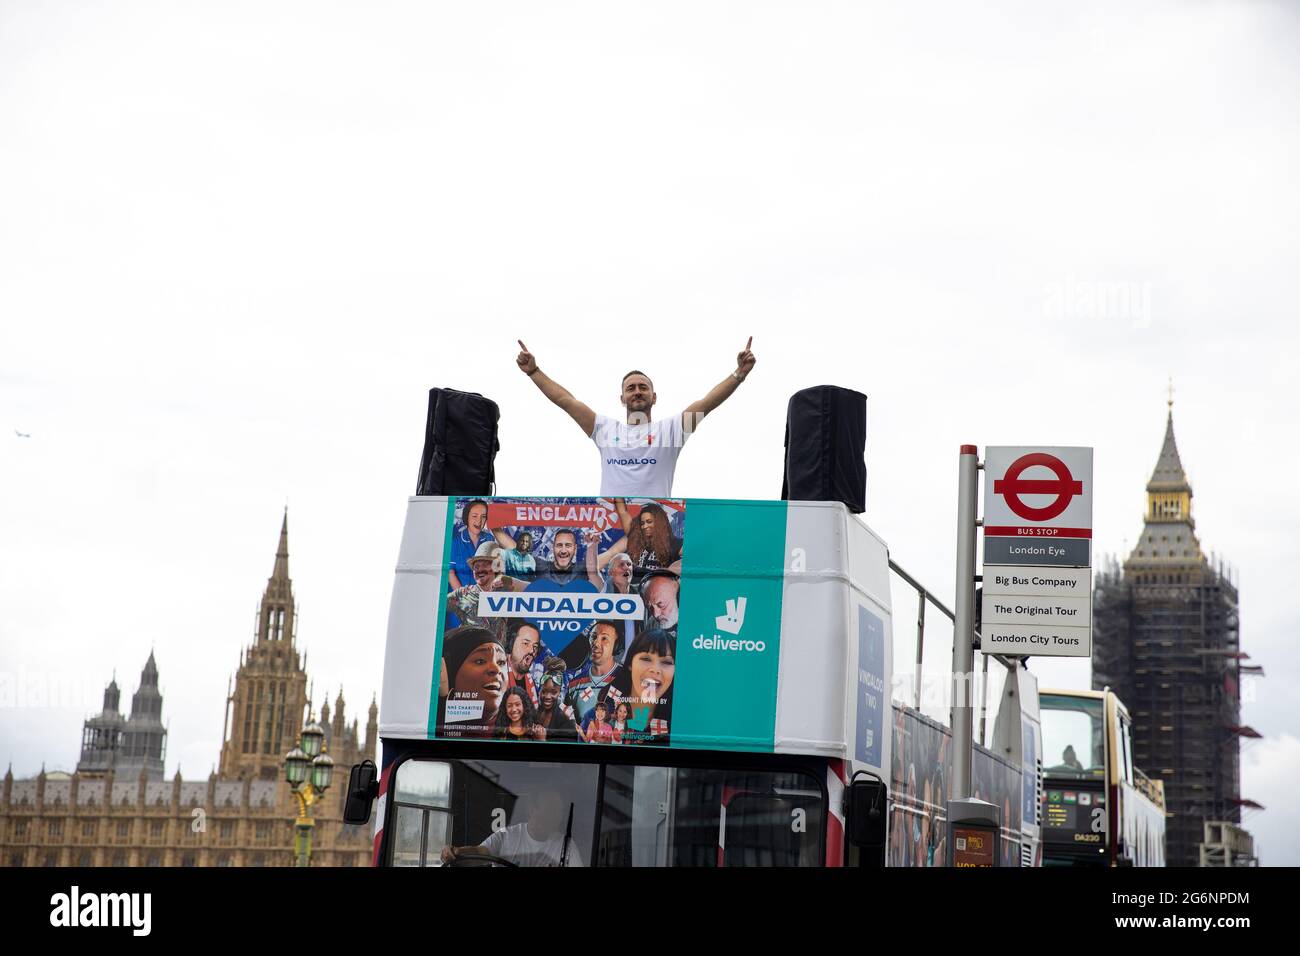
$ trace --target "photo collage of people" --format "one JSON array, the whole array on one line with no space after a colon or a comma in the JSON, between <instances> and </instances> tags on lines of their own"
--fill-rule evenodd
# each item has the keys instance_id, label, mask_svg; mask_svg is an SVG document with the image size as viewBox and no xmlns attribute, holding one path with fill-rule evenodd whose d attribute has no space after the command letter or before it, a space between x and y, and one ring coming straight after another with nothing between
<instances>
[{"instance_id":1,"label":"photo collage of people","mask_svg":"<svg viewBox=\"0 0 1300 956\"><path fill-rule=\"evenodd\" d=\"M685 512L685 501L632 498L456 499L448 563L436 737L532 742L594 743L613 745L667 745L669 738L675 669Z\"/></svg>"},{"instance_id":2,"label":"photo collage of people","mask_svg":"<svg viewBox=\"0 0 1300 956\"><path fill-rule=\"evenodd\" d=\"M949 865L946 814L951 782L944 771L951 766L952 733L940 723L906 708L893 707L893 723L890 839L887 846L887 865L902 867L941 867ZM977 747L972 764L972 796L1000 807L1004 833L1019 833L1021 824L1020 776L1012 765ZM1020 844L1012 839L999 840L1001 866L1019 866Z\"/></svg>"}]
</instances>

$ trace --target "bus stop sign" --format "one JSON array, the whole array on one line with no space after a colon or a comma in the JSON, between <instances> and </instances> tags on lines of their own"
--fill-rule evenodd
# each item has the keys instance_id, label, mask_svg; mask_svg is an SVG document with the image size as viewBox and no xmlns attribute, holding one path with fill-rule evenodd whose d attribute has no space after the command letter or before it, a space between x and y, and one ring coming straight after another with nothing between
<instances>
[{"instance_id":1,"label":"bus stop sign","mask_svg":"<svg viewBox=\"0 0 1300 956\"><path fill-rule=\"evenodd\" d=\"M1091 565L1093 452L1092 448L995 446L986 448L985 471L983 592L981 610L981 648L986 654L1087 657L1091 655Z\"/></svg>"},{"instance_id":2,"label":"bus stop sign","mask_svg":"<svg viewBox=\"0 0 1300 956\"><path fill-rule=\"evenodd\" d=\"M996 565L1076 567L1091 567L1092 507L1092 448L990 446L985 450L984 563Z\"/></svg>"},{"instance_id":3,"label":"bus stop sign","mask_svg":"<svg viewBox=\"0 0 1300 956\"><path fill-rule=\"evenodd\" d=\"M1075 479L1064 462L1052 455L1040 452L1031 452L1016 459L1009 467L1004 478L994 480L994 493L1002 496L1011 510L1022 519L1037 522L1047 521L1058 516L1065 511L1074 496L1083 493L1083 483ZM1056 476L1056 480L1025 479L1021 477L1026 470L1035 465L1049 468ZM1022 501L1021 494L1040 494L1055 495L1054 500L1045 507L1033 507Z\"/></svg>"}]
</instances>

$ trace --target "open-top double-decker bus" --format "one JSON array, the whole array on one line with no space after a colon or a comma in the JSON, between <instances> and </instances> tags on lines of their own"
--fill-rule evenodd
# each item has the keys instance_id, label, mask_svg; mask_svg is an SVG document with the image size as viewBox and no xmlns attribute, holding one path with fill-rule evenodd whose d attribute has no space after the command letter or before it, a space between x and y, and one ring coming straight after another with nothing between
<instances>
[{"instance_id":1,"label":"open-top double-decker bus","mask_svg":"<svg viewBox=\"0 0 1300 956\"><path fill-rule=\"evenodd\" d=\"M942 724L894 699L891 567L885 542L840 503L701 499L487 498L415 497L408 504L390 612L380 717L381 763L374 786L354 767L352 787L364 809L377 791L376 865L814 866L943 864L950 737ZM1031 676L1012 663L1015 693L1003 695L989 748L977 748L973 777L991 802L1005 804L1001 862L1012 866L1036 861L1035 802L1023 813L1026 786L1036 799L1036 715L1019 701L1036 699Z\"/></svg>"}]
</instances>

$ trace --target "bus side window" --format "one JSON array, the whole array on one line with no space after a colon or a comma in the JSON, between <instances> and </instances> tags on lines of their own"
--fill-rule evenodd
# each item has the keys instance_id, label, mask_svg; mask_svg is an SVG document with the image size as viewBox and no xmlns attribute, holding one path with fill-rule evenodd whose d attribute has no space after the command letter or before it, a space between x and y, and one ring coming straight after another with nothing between
<instances>
[{"instance_id":1,"label":"bus side window","mask_svg":"<svg viewBox=\"0 0 1300 956\"><path fill-rule=\"evenodd\" d=\"M1123 781L1131 785L1134 784L1130 727L1127 717L1121 716L1119 727L1119 740L1121 752L1121 772Z\"/></svg>"}]
</instances>

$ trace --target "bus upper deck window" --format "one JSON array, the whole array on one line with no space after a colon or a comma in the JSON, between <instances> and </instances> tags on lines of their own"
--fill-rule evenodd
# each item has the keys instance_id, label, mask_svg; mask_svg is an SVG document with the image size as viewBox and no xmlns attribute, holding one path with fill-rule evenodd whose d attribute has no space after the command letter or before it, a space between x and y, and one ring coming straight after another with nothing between
<instances>
[{"instance_id":1,"label":"bus upper deck window","mask_svg":"<svg viewBox=\"0 0 1300 956\"><path fill-rule=\"evenodd\" d=\"M1121 715L1119 725L1119 745L1121 753L1122 779L1129 784L1134 784L1131 737L1129 720Z\"/></svg>"}]
</instances>

